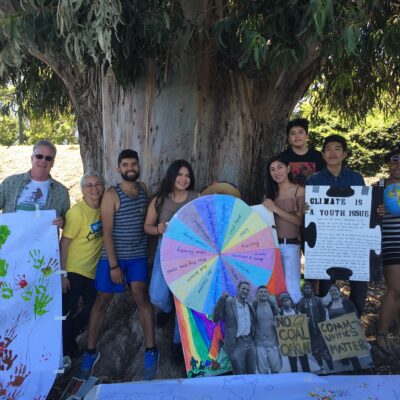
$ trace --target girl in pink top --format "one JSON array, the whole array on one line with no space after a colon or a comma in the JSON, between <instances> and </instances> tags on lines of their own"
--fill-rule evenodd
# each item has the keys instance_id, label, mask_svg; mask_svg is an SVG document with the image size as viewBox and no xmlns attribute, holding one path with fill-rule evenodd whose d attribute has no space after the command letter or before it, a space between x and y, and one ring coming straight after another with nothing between
<instances>
[{"instance_id":1,"label":"girl in pink top","mask_svg":"<svg viewBox=\"0 0 400 400\"><path fill-rule=\"evenodd\" d=\"M304 188L294 183L288 161L281 155L271 157L267 166L266 189L266 197L263 203L268 210L274 213L276 227L282 261L285 273L285 279L288 292L296 305L302 296L300 289L300 228L303 224L304 202L305 193Z\"/></svg>"}]
</instances>

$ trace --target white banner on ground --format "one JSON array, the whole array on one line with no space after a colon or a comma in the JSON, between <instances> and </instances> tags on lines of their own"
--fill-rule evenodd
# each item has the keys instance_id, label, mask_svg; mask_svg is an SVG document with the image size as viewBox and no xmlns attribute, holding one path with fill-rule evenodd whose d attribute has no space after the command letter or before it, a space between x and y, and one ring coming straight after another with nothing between
<instances>
[{"instance_id":1,"label":"white banner on ground","mask_svg":"<svg viewBox=\"0 0 400 400\"><path fill-rule=\"evenodd\" d=\"M59 273L59 251L57 229L52 223L55 218L55 211L47 211L0 214L0 398L8 399L45 400L54 381L61 357L61 321L56 318L61 316L61 282Z\"/></svg>"},{"instance_id":2,"label":"white banner on ground","mask_svg":"<svg viewBox=\"0 0 400 400\"><path fill-rule=\"evenodd\" d=\"M176 399L183 400L230 400L234 399L249 400L263 399L274 400L339 399L363 400L367 399L384 400L398 400L400 396L400 376L393 375L337 376L319 377L310 373L255 375L244 375L198 378L194 379L164 380L158 381L99 385L86 396L84 400L172 400Z\"/></svg>"}]
</instances>

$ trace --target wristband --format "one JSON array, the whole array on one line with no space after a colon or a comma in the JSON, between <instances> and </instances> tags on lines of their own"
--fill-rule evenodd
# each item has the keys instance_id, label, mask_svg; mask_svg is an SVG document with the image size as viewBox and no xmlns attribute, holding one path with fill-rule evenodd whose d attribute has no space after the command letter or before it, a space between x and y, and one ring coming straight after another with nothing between
<instances>
[{"instance_id":1,"label":"wristband","mask_svg":"<svg viewBox=\"0 0 400 400\"><path fill-rule=\"evenodd\" d=\"M112 267L109 269L112 270L119 268L119 266L117 265Z\"/></svg>"}]
</instances>

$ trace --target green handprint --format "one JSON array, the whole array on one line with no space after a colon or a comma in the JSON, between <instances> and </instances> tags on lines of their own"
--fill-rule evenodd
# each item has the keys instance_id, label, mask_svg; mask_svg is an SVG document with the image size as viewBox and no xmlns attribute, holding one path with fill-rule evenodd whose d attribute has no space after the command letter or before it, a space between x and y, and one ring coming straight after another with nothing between
<instances>
[{"instance_id":1,"label":"green handprint","mask_svg":"<svg viewBox=\"0 0 400 400\"><path fill-rule=\"evenodd\" d=\"M5 282L2 282L2 284L0 287L0 289L1 297L5 299L10 299L13 295L13 291L9 283Z\"/></svg>"},{"instance_id":2,"label":"green handprint","mask_svg":"<svg viewBox=\"0 0 400 400\"><path fill-rule=\"evenodd\" d=\"M7 225L0 225L0 250L2 246L5 243L11 232Z\"/></svg>"},{"instance_id":3,"label":"green handprint","mask_svg":"<svg viewBox=\"0 0 400 400\"><path fill-rule=\"evenodd\" d=\"M42 284L36 285L35 286L35 291L36 295L41 295L46 294L47 290L47 286L44 285L43 283L44 283L42 279L41 279L38 281Z\"/></svg>"},{"instance_id":4,"label":"green handprint","mask_svg":"<svg viewBox=\"0 0 400 400\"><path fill-rule=\"evenodd\" d=\"M37 289L36 293L34 305L34 312L36 316L41 316L48 312L49 311L45 309L48 304L53 300L53 297L51 297L44 292L39 294Z\"/></svg>"},{"instance_id":5,"label":"green handprint","mask_svg":"<svg viewBox=\"0 0 400 400\"><path fill-rule=\"evenodd\" d=\"M7 274L7 270L8 272L9 265L6 261L5 259L0 259L0 277L5 277Z\"/></svg>"},{"instance_id":6,"label":"green handprint","mask_svg":"<svg viewBox=\"0 0 400 400\"><path fill-rule=\"evenodd\" d=\"M34 250L29 252L29 256L30 256L33 262L33 267L36 269L41 269L44 263L44 256L40 257L41 255L40 250Z\"/></svg>"},{"instance_id":7,"label":"green handprint","mask_svg":"<svg viewBox=\"0 0 400 400\"><path fill-rule=\"evenodd\" d=\"M58 263L56 259L50 258L50 260L48 262L46 267L41 269L44 277L48 277L52 274L57 267ZM53 269L54 267L54 270Z\"/></svg>"},{"instance_id":8,"label":"green handprint","mask_svg":"<svg viewBox=\"0 0 400 400\"><path fill-rule=\"evenodd\" d=\"M29 284L28 286L24 287L22 292L21 294L21 298L25 301L30 301L33 295L33 290L31 285Z\"/></svg>"}]
</instances>

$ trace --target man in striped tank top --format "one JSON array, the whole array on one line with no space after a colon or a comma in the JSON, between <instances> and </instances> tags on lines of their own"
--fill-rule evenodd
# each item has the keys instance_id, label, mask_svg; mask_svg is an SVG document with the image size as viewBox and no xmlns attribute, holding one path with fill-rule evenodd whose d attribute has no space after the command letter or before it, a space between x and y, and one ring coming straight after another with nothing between
<instances>
[{"instance_id":1,"label":"man in striped tank top","mask_svg":"<svg viewBox=\"0 0 400 400\"><path fill-rule=\"evenodd\" d=\"M144 185L137 181L140 174L139 156L135 150L127 149L121 152L118 157L118 171L121 175L123 181L116 186L108 189L104 194L101 205L101 211L104 243L100 260L97 267L95 285L98 292L95 303L92 309L89 322L87 347L81 367L79 377L86 380L93 372L93 368L100 357L100 353L96 349L96 344L106 311L115 293L123 293L126 283L130 286L133 297L137 305L146 345L144 369L144 380L152 380L157 375L159 353L155 346L154 314L148 295L148 239L143 227L148 204L148 198Z\"/></svg>"}]
</instances>

